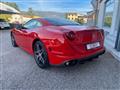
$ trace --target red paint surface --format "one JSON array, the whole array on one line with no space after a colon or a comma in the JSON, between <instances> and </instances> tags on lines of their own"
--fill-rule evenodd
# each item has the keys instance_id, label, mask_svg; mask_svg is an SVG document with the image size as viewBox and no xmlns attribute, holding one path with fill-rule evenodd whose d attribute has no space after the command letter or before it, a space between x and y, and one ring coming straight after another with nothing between
<instances>
[{"instance_id":1,"label":"red paint surface","mask_svg":"<svg viewBox=\"0 0 120 90\"><path fill-rule=\"evenodd\" d=\"M29 53L33 55L33 51L32 47L34 40L39 39L44 45L48 54L48 56L50 64L61 64L67 61L72 60L84 58L91 56L104 50L104 44L103 46L104 40L104 36L101 31L97 28L93 27L69 26L54 26L50 23L46 21L43 19L36 19L39 20L43 25L43 26L38 28L30 29L31 30L25 29L19 30L15 29L15 28L11 31L15 38L17 45ZM86 49L86 44L90 43L94 43L95 42L100 42L100 47L89 50ZM70 40L66 37L66 33L70 33L68 32L73 31L75 34L75 38L74 40Z\"/></svg>"}]
</instances>

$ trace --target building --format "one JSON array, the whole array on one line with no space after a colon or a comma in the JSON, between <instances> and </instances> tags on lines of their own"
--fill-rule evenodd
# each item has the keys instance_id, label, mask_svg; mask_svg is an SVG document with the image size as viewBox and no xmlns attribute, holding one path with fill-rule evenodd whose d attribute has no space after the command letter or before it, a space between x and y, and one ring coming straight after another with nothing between
<instances>
[{"instance_id":1,"label":"building","mask_svg":"<svg viewBox=\"0 0 120 90\"><path fill-rule=\"evenodd\" d=\"M25 15L21 14L21 12L10 6L0 2L0 14L4 14L10 15L9 19L7 16L9 22L10 20L10 23L16 23L19 24L17 23L21 24L28 21L29 20L33 18L39 18L39 16L32 16L32 17L28 15ZM6 15L4 15L4 16L5 16Z\"/></svg>"},{"instance_id":2,"label":"building","mask_svg":"<svg viewBox=\"0 0 120 90\"><path fill-rule=\"evenodd\" d=\"M11 18L10 19L10 23L13 23L22 24L28 21L33 18L39 18L39 16L32 16L20 14L12 14Z\"/></svg>"},{"instance_id":3,"label":"building","mask_svg":"<svg viewBox=\"0 0 120 90\"><path fill-rule=\"evenodd\" d=\"M79 15L76 13L66 13L66 18L70 20L75 21L78 17Z\"/></svg>"},{"instance_id":4,"label":"building","mask_svg":"<svg viewBox=\"0 0 120 90\"><path fill-rule=\"evenodd\" d=\"M76 13L66 13L66 18L70 20L80 22L87 23L87 17L85 15Z\"/></svg>"},{"instance_id":5,"label":"building","mask_svg":"<svg viewBox=\"0 0 120 90\"><path fill-rule=\"evenodd\" d=\"M106 34L105 37L105 45L106 49L110 52L119 60L120 60L120 0L92 0L92 2L91 2L94 8L94 12L96 13L96 21L97 19L96 25L101 28L103 28Z\"/></svg>"},{"instance_id":6,"label":"building","mask_svg":"<svg viewBox=\"0 0 120 90\"><path fill-rule=\"evenodd\" d=\"M78 20L83 20L83 22L85 25L88 21L88 17L85 15L81 15L83 16L78 16Z\"/></svg>"},{"instance_id":7,"label":"building","mask_svg":"<svg viewBox=\"0 0 120 90\"><path fill-rule=\"evenodd\" d=\"M12 13L16 14L14 13L20 13L20 12L12 7L5 4L1 2L0 3L0 14L14 14Z\"/></svg>"},{"instance_id":8,"label":"building","mask_svg":"<svg viewBox=\"0 0 120 90\"><path fill-rule=\"evenodd\" d=\"M14 23L21 24L28 21L28 20L32 19L32 17L19 14L12 14L10 21L10 23Z\"/></svg>"},{"instance_id":9,"label":"building","mask_svg":"<svg viewBox=\"0 0 120 90\"><path fill-rule=\"evenodd\" d=\"M10 23L17 23L21 24L23 21L22 20L22 16L18 14L12 14L10 19Z\"/></svg>"}]
</instances>

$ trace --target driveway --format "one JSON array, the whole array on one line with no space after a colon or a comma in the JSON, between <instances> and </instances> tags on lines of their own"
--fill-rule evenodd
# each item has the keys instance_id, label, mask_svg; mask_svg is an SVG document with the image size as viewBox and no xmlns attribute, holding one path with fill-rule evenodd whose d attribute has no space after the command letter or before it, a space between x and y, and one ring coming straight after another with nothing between
<instances>
[{"instance_id":1,"label":"driveway","mask_svg":"<svg viewBox=\"0 0 120 90\"><path fill-rule=\"evenodd\" d=\"M0 86L2 90L109 90L120 90L120 63L118 60L114 59L112 55L111 54L107 52L103 55L91 62L87 62L84 64L77 64L76 66L72 67L56 66L49 68L45 70L44 69L40 69L36 64L33 57L19 48L13 48L11 45L9 33L9 30L3 30L5 31L0 31L0 56Z\"/></svg>"}]
</instances>

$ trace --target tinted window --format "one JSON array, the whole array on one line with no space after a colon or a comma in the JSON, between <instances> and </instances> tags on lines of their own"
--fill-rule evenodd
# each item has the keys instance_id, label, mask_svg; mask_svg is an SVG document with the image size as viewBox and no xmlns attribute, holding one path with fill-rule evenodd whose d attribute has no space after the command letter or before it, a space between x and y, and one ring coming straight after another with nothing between
<instances>
[{"instance_id":1,"label":"tinted window","mask_svg":"<svg viewBox=\"0 0 120 90\"><path fill-rule=\"evenodd\" d=\"M24 28L30 29L35 28L42 26L42 25L39 21L35 20L32 20L28 21L25 25L24 23Z\"/></svg>"},{"instance_id":2,"label":"tinted window","mask_svg":"<svg viewBox=\"0 0 120 90\"><path fill-rule=\"evenodd\" d=\"M36 21L35 27L39 27L43 25L38 21Z\"/></svg>"},{"instance_id":3,"label":"tinted window","mask_svg":"<svg viewBox=\"0 0 120 90\"><path fill-rule=\"evenodd\" d=\"M65 19L52 18L46 18L44 19L56 26L71 25L81 25L79 23Z\"/></svg>"}]
</instances>

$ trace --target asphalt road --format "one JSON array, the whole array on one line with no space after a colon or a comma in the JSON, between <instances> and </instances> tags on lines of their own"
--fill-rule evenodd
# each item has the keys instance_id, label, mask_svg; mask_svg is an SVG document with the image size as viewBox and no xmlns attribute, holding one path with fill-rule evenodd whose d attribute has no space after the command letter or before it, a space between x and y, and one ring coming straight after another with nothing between
<instances>
[{"instance_id":1,"label":"asphalt road","mask_svg":"<svg viewBox=\"0 0 120 90\"><path fill-rule=\"evenodd\" d=\"M9 30L3 30L5 31L0 31L0 75L0 89L5 90L120 90L120 63L119 61L114 59L109 53L105 53L104 55L99 57L99 59L97 59L91 62L87 62L84 64L77 64L76 66L72 67L57 66L51 67L45 70L39 68L36 64L33 57L19 48L13 48L11 45L10 39Z\"/></svg>"}]
</instances>

